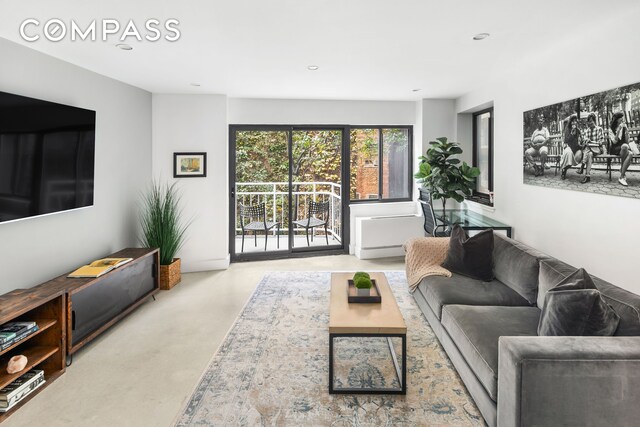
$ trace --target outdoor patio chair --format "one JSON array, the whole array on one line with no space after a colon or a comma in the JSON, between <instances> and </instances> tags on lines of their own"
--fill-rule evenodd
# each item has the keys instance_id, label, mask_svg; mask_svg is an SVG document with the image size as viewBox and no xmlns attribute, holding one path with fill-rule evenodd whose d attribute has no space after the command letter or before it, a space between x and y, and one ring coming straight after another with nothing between
<instances>
[{"instance_id":1,"label":"outdoor patio chair","mask_svg":"<svg viewBox=\"0 0 640 427\"><path fill-rule=\"evenodd\" d=\"M310 246L309 237L309 229L311 229L311 241L313 241L314 233L314 228L317 227L323 226L325 231L325 236L327 245L329 244L327 227L329 218L329 201L321 202L309 201L307 218L301 220L293 221L298 226L305 228L306 237L308 246Z\"/></svg>"},{"instance_id":2,"label":"outdoor patio chair","mask_svg":"<svg viewBox=\"0 0 640 427\"><path fill-rule=\"evenodd\" d=\"M433 237L446 237L450 235L446 224L438 224L433 208L431 201L421 200L418 201L420 202L424 217L424 229L427 234Z\"/></svg>"},{"instance_id":3,"label":"outdoor patio chair","mask_svg":"<svg viewBox=\"0 0 640 427\"><path fill-rule=\"evenodd\" d=\"M269 231L275 227L276 229L277 243L277 247L279 250L279 243L280 225L276 222L271 222L266 220L266 212L264 202L254 206L250 205L246 206L240 203L239 207L240 224L242 231L242 245L241 252L244 252L244 243L245 233L248 231L253 231L255 245L257 248L257 231L265 231L265 252L267 249L267 242ZM249 221L245 226L245 219Z\"/></svg>"}]
</instances>

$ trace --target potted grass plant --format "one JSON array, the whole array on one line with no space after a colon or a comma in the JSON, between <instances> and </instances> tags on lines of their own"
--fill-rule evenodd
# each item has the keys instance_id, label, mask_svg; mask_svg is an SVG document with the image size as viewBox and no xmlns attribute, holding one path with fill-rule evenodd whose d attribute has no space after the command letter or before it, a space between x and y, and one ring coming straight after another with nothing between
<instances>
[{"instance_id":1,"label":"potted grass plant","mask_svg":"<svg viewBox=\"0 0 640 427\"><path fill-rule=\"evenodd\" d=\"M154 181L148 191L143 198L143 205L141 217L142 231L141 243L146 247L159 248L160 264L160 289L168 290L181 281L181 259L174 257L185 241L186 233L190 223L182 220L182 211L180 207L180 197L175 184L163 184Z\"/></svg>"}]
</instances>

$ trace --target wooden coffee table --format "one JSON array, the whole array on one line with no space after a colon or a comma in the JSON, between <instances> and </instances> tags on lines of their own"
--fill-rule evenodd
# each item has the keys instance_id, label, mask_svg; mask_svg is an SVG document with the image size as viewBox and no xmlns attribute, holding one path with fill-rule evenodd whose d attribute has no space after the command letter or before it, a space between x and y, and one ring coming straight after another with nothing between
<instances>
[{"instance_id":1,"label":"wooden coffee table","mask_svg":"<svg viewBox=\"0 0 640 427\"><path fill-rule=\"evenodd\" d=\"M353 273L332 273L331 286L329 332L329 394L406 394L406 337L407 327L384 274L379 272L370 274L372 279L376 280L382 299L382 303L348 303L347 297L348 281L353 277ZM371 388L367 389L355 388L334 388L334 339L341 337L386 337L400 386L400 388ZM392 342L393 337L401 337L402 345L402 363L400 368Z\"/></svg>"}]
</instances>

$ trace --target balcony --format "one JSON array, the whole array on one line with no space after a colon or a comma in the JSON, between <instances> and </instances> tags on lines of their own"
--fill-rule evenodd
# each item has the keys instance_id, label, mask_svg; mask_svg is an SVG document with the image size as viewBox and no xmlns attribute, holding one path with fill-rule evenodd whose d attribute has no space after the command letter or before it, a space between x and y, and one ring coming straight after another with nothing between
<instances>
[{"instance_id":1,"label":"balcony","mask_svg":"<svg viewBox=\"0 0 640 427\"><path fill-rule=\"evenodd\" d=\"M269 232L266 251L284 251L289 250L289 198L291 197L291 217L292 221L307 218L309 200L320 202L329 201L329 219L327 230L329 246L340 245L342 241L342 211L341 206L342 190L340 184L322 181L314 182L293 182L290 196L288 182L237 182L235 185L236 203L245 205L257 205L261 203L265 204L267 221L276 222L280 225L280 248L277 248L277 232L275 228ZM245 236L244 253L265 252L264 232L258 232L256 238L249 231ZM308 247L304 228L293 225L293 248L299 248ZM323 227L316 227L314 231L314 237L312 242L310 233L310 246L321 248L328 246ZM239 215L236 214L235 224L236 236L236 253L240 253L242 232Z\"/></svg>"}]
</instances>

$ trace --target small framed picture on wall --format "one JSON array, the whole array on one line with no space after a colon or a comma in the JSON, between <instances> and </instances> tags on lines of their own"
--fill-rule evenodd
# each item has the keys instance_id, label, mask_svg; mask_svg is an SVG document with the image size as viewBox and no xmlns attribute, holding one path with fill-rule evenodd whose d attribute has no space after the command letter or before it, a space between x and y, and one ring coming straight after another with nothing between
<instances>
[{"instance_id":1,"label":"small framed picture on wall","mask_svg":"<svg viewBox=\"0 0 640 427\"><path fill-rule=\"evenodd\" d=\"M174 161L173 170L173 174L174 178L195 177L206 177L206 152L175 152L173 156Z\"/></svg>"}]
</instances>

